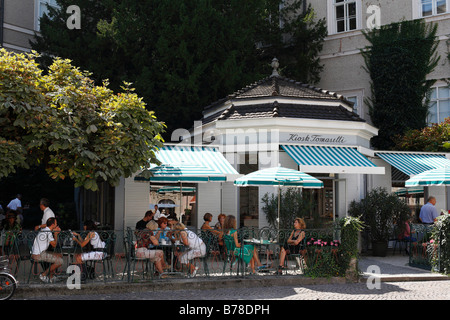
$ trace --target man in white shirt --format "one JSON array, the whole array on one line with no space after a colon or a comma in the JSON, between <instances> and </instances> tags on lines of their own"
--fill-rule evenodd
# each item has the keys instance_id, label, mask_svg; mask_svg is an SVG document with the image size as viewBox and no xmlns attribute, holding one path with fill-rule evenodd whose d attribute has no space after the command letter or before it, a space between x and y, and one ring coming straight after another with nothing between
<instances>
[{"instance_id":1,"label":"man in white shirt","mask_svg":"<svg viewBox=\"0 0 450 320\"><path fill-rule=\"evenodd\" d=\"M62 256L63 255L52 252L48 252L47 250L49 246L56 247L59 233L61 230L57 223L56 218L51 218L47 220L46 228L41 229L34 240L32 248L31 253L33 260L40 262L46 262L51 263L51 266L41 274L40 273L39 278L44 282L52 282L53 277L56 270L58 268L62 265L63 261Z\"/></svg>"},{"instance_id":2,"label":"man in white shirt","mask_svg":"<svg viewBox=\"0 0 450 320\"><path fill-rule=\"evenodd\" d=\"M40 201L40 208L43 212L43 216L41 222L41 224L35 227L35 230L38 230L46 227L47 225L47 220L50 218L55 218L55 214L54 213L49 207L49 200L45 198L42 198Z\"/></svg>"},{"instance_id":3,"label":"man in white shirt","mask_svg":"<svg viewBox=\"0 0 450 320\"><path fill-rule=\"evenodd\" d=\"M153 218L156 221L160 220L158 219L162 217L168 218L166 217L170 216L165 214L165 208L164 210L163 208L162 213L158 210L155 210L156 212ZM155 208L157 207L156 205Z\"/></svg>"},{"instance_id":4,"label":"man in white shirt","mask_svg":"<svg viewBox=\"0 0 450 320\"><path fill-rule=\"evenodd\" d=\"M16 198L10 201L10 202L7 206L7 208L21 213L22 211L22 207L21 200L22 196L21 194L17 194Z\"/></svg>"}]
</instances>

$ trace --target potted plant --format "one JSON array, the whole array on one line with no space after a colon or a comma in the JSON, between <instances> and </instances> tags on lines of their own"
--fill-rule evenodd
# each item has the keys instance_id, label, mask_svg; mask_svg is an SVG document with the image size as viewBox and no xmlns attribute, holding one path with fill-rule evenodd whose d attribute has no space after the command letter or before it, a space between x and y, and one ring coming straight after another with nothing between
<instances>
[{"instance_id":1,"label":"potted plant","mask_svg":"<svg viewBox=\"0 0 450 320\"><path fill-rule=\"evenodd\" d=\"M352 201L349 208L349 214L352 216L360 216L366 227L372 243L372 252L374 256L386 256L389 239L391 238L394 224L397 224L400 232L404 230L405 224L410 214L410 211L407 205L393 193L388 193L386 189L380 187L370 191L368 195L359 202Z\"/></svg>"}]
</instances>

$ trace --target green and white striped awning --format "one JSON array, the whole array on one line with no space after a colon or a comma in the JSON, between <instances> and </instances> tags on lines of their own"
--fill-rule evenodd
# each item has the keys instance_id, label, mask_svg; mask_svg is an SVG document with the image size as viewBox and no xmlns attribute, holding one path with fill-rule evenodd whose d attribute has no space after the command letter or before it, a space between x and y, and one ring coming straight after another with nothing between
<instances>
[{"instance_id":1,"label":"green and white striped awning","mask_svg":"<svg viewBox=\"0 0 450 320\"><path fill-rule=\"evenodd\" d=\"M215 171L219 172L226 175L238 175L238 173L217 148L201 146L200 147L190 146L165 146L157 152L156 156L163 164L178 164L182 163L199 165L208 167Z\"/></svg>"},{"instance_id":2,"label":"green and white striped awning","mask_svg":"<svg viewBox=\"0 0 450 320\"><path fill-rule=\"evenodd\" d=\"M413 176L429 170L443 167L448 166L450 167L450 160L448 160L444 154L411 153L393 152L376 152L376 155L388 163L402 172L409 176Z\"/></svg>"},{"instance_id":3,"label":"green and white striped awning","mask_svg":"<svg viewBox=\"0 0 450 320\"><path fill-rule=\"evenodd\" d=\"M134 180L158 182L190 182L194 183L212 181L226 181L228 179L233 180L240 175L226 159L217 148L200 146L201 147L187 146L165 146L156 153L157 159L163 164L149 169L153 175L150 179L146 179L139 175Z\"/></svg>"},{"instance_id":4,"label":"green and white striped awning","mask_svg":"<svg viewBox=\"0 0 450 320\"><path fill-rule=\"evenodd\" d=\"M329 146L286 145L282 145L282 147L286 152L299 166L299 170L303 172L324 173L344 173L367 174L384 174L385 172L383 167L378 167L370 161L355 148L351 147Z\"/></svg>"},{"instance_id":5,"label":"green and white striped awning","mask_svg":"<svg viewBox=\"0 0 450 320\"><path fill-rule=\"evenodd\" d=\"M413 187L409 188L400 188L396 191L395 192L397 196L403 196L412 195L423 194L424 192L424 187Z\"/></svg>"},{"instance_id":6,"label":"green and white striped awning","mask_svg":"<svg viewBox=\"0 0 450 320\"><path fill-rule=\"evenodd\" d=\"M140 175L136 176L134 180L141 181L146 181L168 183L176 183L180 182L189 183L197 183L213 181L226 181L226 176L223 174L208 167L194 164L162 164L162 165L154 167L149 170L151 174L151 178L145 178Z\"/></svg>"}]
</instances>

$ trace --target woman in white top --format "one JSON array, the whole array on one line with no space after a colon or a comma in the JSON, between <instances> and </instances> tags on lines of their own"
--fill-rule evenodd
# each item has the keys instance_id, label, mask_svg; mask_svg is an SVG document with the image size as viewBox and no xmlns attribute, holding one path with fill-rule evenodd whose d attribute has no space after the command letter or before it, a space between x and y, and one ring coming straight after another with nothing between
<instances>
[{"instance_id":1,"label":"woman in white top","mask_svg":"<svg viewBox=\"0 0 450 320\"><path fill-rule=\"evenodd\" d=\"M183 253L180 258L181 263L185 265L189 268L191 277L195 276L198 269L195 265L190 263L190 261L198 257L202 257L202 256L206 255L206 246L202 240L202 239L198 237L195 233L187 229L184 224L179 222L174 225L174 230L179 231L179 235L181 239L181 243L188 247L188 251Z\"/></svg>"},{"instance_id":2,"label":"woman in white top","mask_svg":"<svg viewBox=\"0 0 450 320\"><path fill-rule=\"evenodd\" d=\"M89 220L84 223L84 230L89 230L89 232L83 240L79 233L73 232L73 240L77 242L81 247L85 247L89 242L92 249L87 252L75 255L76 264L81 264L85 261L94 260L102 260L106 254L104 251L105 246L105 242L101 240L99 234L95 232L96 226L94 222Z\"/></svg>"}]
</instances>

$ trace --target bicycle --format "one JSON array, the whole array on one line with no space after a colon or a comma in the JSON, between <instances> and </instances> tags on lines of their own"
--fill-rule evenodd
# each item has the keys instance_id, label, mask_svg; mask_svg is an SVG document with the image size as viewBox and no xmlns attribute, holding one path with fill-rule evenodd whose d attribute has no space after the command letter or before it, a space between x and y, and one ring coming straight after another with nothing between
<instances>
[{"instance_id":1,"label":"bicycle","mask_svg":"<svg viewBox=\"0 0 450 320\"><path fill-rule=\"evenodd\" d=\"M12 295L13 296L17 286L17 281L13 275L10 272L8 265L9 265L9 261L8 256L0 256L0 300L6 300L11 299Z\"/></svg>"}]
</instances>

